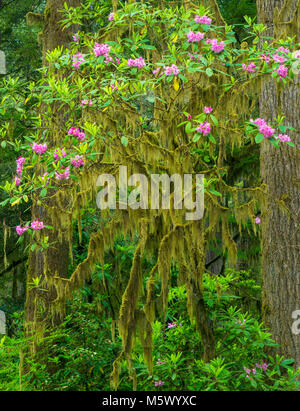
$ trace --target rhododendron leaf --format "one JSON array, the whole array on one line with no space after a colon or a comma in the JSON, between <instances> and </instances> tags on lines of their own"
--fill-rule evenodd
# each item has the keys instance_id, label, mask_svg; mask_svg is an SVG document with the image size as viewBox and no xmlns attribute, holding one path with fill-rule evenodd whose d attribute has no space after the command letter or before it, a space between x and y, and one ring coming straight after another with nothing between
<instances>
[{"instance_id":1,"label":"rhododendron leaf","mask_svg":"<svg viewBox=\"0 0 300 411\"><path fill-rule=\"evenodd\" d=\"M210 78L213 74L213 70L211 68L207 68L206 71L206 73Z\"/></svg>"},{"instance_id":2,"label":"rhododendron leaf","mask_svg":"<svg viewBox=\"0 0 300 411\"><path fill-rule=\"evenodd\" d=\"M218 121L214 115L210 114L210 117L215 125L218 126Z\"/></svg>"},{"instance_id":3,"label":"rhododendron leaf","mask_svg":"<svg viewBox=\"0 0 300 411\"><path fill-rule=\"evenodd\" d=\"M198 132L197 134L195 134L193 138L193 142L197 142L201 136Z\"/></svg>"},{"instance_id":4,"label":"rhododendron leaf","mask_svg":"<svg viewBox=\"0 0 300 411\"><path fill-rule=\"evenodd\" d=\"M121 141L122 145L123 144L126 148L128 144L128 139L124 136L122 136Z\"/></svg>"},{"instance_id":5,"label":"rhododendron leaf","mask_svg":"<svg viewBox=\"0 0 300 411\"><path fill-rule=\"evenodd\" d=\"M209 189L208 191L212 194L218 196L222 196L222 194L214 189Z\"/></svg>"},{"instance_id":6,"label":"rhododendron leaf","mask_svg":"<svg viewBox=\"0 0 300 411\"><path fill-rule=\"evenodd\" d=\"M209 133L209 137L208 135L210 141L214 144L216 144L216 141L214 137L210 134Z\"/></svg>"},{"instance_id":7,"label":"rhododendron leaf","mask_svg":"<svg viewBox=\"0 0 300 411\"><path fill-rule=\"evenodd\" d=\"M289 142L285 143L292 147L296 147L295 146L292 142Z\"/></svg>"},{"instance_id":8,"label":"rhododendron leaf","mask_svg":"<svg viewBox=\"0 0 300 411\"><path fill-rule=\"evenodd\" d=\"M47 188L43 188L40 193L41 197L45 197L47 193Z\"/></svg>"},{"instance_id":9,"label":"rhododendron leaf","mask_svg":"<svg viewBox=\"0 0 300 411\"><path fill-rule=\"evenodd\" d=\"M258 133L255 138L255 142L258 144L262 142L264 138L263 134L259 133Z\"/></svg>"}]
</instances>

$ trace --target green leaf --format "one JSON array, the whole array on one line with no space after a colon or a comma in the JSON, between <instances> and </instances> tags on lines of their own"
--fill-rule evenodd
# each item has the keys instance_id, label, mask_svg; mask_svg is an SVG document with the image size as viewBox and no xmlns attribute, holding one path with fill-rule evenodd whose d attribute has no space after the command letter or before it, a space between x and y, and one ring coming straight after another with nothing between
<instances>
[{"instance_id":1,"label":"green leaf","mask_svg":"<svg viewBox=\"0 0 300 411\"><path fill-rule=\"evenodd\" d=\"M212 69L211 68L207 68L206 70L206 74L210 77L214 74Z\"/></svg>"},{"instance_id":2,"label":"green leaf","mask_svg":"<svg viewBox=\"0 0 300 411\"><path fill-rule=\"evenodd\" d=\"M210 134L209 133L209 137L208 135L210 141L214 144L216 144L216 141L214 137Z\"/></svg>"},{"instance_id":3,"label":"green leaf","mask_svg":"<svg viewBox=\"0 0 300 411\"><path fill-rule=\"evenodd\" d=\"M193 142L197 142L199 140L200 136L200 134L196 133L198 134L195 134L194 138L193 136Z\"/></svg>"},{"instance_id":4,"label":"green leaf","mask_svg":"<svg viewBox=\"0 0 300 411\"><path fill-rule=\"evenodd\" d=\"M128 144L128 140L127 137L123 136L122 135L121 142L126 148Z\"/></svg>"},{"instance_id":5,"label":"green leaf","mask_svg":"<svg viewBox=\"0 0 300 411\"><path fill-rule=\"evenodd\" d=\"M7 141L3 141L1 142L1 146L4 150L5 148L7 143L5 142Z\"/></svg>"},{"instance_id":6,"label":"green leaf","mask_svg":"<svg viewBox=\"0 0 300 411\"><path fill-rule=\"evenodd\" d=\"M215 125L218 126L218 121L214 115L210 114L210 117Z\"/></svg>"},{"instance_id":7,"label":"green leaf","mask_svg":"<svg viewBox=\"0 0 300 411\"><path fill-rule=\"evenodd\" d=\"M213 189L209 189L208 191L212 194L217 196L221 196L223 195L219 192Z\"/></svg>"},{"instance_id":8,"label":"green leaf","mask_svg":"<svg viewBox=\"0 0 300 411\"><path fill-rule=\"evenodd\" d=\"M47 193L47 188L43 188L40 193L41 197L45 197Z\"/></svg>"},{"instance_id":9,"label":"green leaf","mask_svg":"<svg viewBox=\"0 0 300 411\"><path fill-rule=\"evenodd\" d=\"M255 138L255 142L258 144L262 142L264 139L264 138L263 134L259 133L258 133Z\"/></svg>"}]
</instances>

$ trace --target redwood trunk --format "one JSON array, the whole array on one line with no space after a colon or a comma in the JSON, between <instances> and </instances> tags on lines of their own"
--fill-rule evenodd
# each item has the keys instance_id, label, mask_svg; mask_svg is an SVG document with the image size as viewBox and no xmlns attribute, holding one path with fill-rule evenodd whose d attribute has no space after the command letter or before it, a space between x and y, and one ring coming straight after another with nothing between
<instances>
[{"instance_id":1,"label":"redwood trunk","mask_svg":"<svg viewBox=\"0 0 300 411\"><path fill-rule=\"evenodd\" d=\"M300 170L299 152L300 144L300 107L299 84L300 74L294 77L293 83L289 83L280 90L273 79L266 80L262 86L260 101L260 116L268 122L272 121L279 115L286 116L283 124L296 128L296 132L289 133L296 147L294 148L282 143L279 150L267 141L263 142L261 149L261 175L263 183L267 184L269 199L267 205L262 211L262 265L263 287L263 313L265 325L269 328L276 343L280 344L277 352L295 360L296 367L300 367L300 336L293 333L292 328L293 320L292 313L300 308L300 237L299 222L300 188L299 182ZM296 35L299 43L299 0L286 1L282 0L257 0L259 22L269 27L268 35L274 35L275 38ZM283 213L279 206L281 204L286 207L287 212Z\"/></svg>"}]
</instances>

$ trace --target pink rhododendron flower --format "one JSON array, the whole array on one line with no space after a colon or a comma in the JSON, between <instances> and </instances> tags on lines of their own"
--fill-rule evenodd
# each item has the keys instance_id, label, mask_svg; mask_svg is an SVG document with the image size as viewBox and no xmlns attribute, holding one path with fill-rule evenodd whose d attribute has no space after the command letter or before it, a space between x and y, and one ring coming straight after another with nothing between
<instances>
[{"instance_id":1,"label":"pink rhododendron flower","mask_svg":"<svg viewBox=\"0 0 300 411\"><path fill-rule=\"evenodd\" d=\"M32 222L31 223L31 227L32 229L37 231L42 229L45 228L45 227L42 221L38 221L40 220L37 218Z\"/></svg>"},{"instance_id":2,"label":"pink rhododendron flower","mask_svg":"<svg viewBox=\"0 0 300 411\"><path fill-rule=\"evenodd\" d=\"M155 75L158 74L161 68L162 67L159 67L155 69L151 72Z\"/></svg>"},{"instance_id":3,"label":"pink rhododendron flower","mask_svg":"<svg viewBox=\"0 0 300 411\"><path fill-rule=\"evenodd\" d=\"M279 76L283 78L287 76L288 74L288 70L284 65L280 65L278 69L276 70L275 70Z\"/></svg>"},{"instance_id":4,"label":"pink rhododendron flower","mask_svg":"<svg viewBox=\"0 0 300 411\"><path fill-rule=\"evenodd\" d=\"M211 113L213 111L212 107L208 106L205 106L204 109L204 113L207 114Z\"/></svg>"},{"instance_id":5,"label":"pink rhododendron flower","mask_svg":"<svg viewBox=\"0 0 300 411\"><path fill-rule=\"evenodd\" d=\"M265 54L261 54L260 57L260 59L266 61L268 64L271 60L271 58L269 54L268 56L265 52Z\"/></svg>"},{"instance_id":6,"label":"pink rhododendron flower","mask_svg":"<svg viewBox=\"0 0 300 411\"><path fill-rule=\"evenodd\" d=\"M210 122L209 124L206 120L205 122L199 125L200 126L196 128L196 131L203 134L203 136L207 136L210 132L211 131L211 127Z\"/></svg>"},{"instance_id":7,"label":"pink rhododendron flower","mask_svg":"<svg viewBox=\"0 0 300 411\"><path fill-rule=\"evenodd\" d=\"M266 124L259 126L259 132L264 135L265 138L271 138L275 132L275 130Z\"/></svg>"},{"instance_id":8,"label":"pink rhododendron flower","mask_svg":"<svg viewBox=\"0 0 300 411\"><path fill-rule=\"evenodd\" d=\"M248 65L246 64L242 64L242 68L243 70L248 72L249 73L254 73L256 68L256 64L254 63L249 63Z\"/></svg>"},{"instance_id":9,"label":"pink rhododendron flower","mask_svg":"<svg viewBox=\"0 0 300 411\"><path fill-rule=\"evenodd\" d=\"M261 222L261 219L258 217L255 218L255 223L258 224L262 223Z\"/></svg>"},{"instance_id":10,"label":"pink rhododendron flower","mask_svg":"<svg viewBox=\"0 0 300 411\"><path fill-rule=\"evenodd\" d=\"M273 56L273 60L276 62L284 62L288 60L287 58L278 54L274 54Z\"/></svg>"},{"instance_id":11,"label":"pink rhododendron flower","mask_svg":"<svg viewBox=\"0 0 300 411\"><path fill-rule=\"evenodd\" d=\"M19 225L17 226L16 227L16 231L19 236L20 236L25 232L28 230L29 226L29 225L24 226L26 227L22 227Z\"/></svg>"},{"instance_id":12,"label":"pink rhododendron flower","mask_svg":"<svg viewBox=\"0 0 300 411\"><path fill-rule=\"evenodd\" d=\"M19 157L16 161L17 165L17 169L16 170L17 174L21 177L23 168L23 164L26 162L26 158L22 157Z\"/></svg>"},{"instance_id":13,"label":"pink rhododendron flower","mask_svg":"<svg viewBox=\"0 0 300 411\"><path fill-rule=\"evenodd\" d=\"M161 386L165 383L161 380L157 381L155 381L154 384L154 386L159 387L157 386Z\"/></svg>"},{"instance_id":14,"label":"pink rhododendron flower","mask_svg":"<svg viewBox=\"0 0 300 411\"><path fill-rule=\"evenodd\" d=\"M65 179L65 180L69 179L70 175L70 167L67 167L63 170L59 172L57 171L56 170L55 175L57 180L61 180Z\"/></svg>"},{"instance_id":15,"label":"pink rhododendron flower","mask_svg":"<svg viewBox=\"0 0 300 411\"><path fill-rule=\"evenodd\" d=\"M143 58L140 56L139 58L133 59L128 59L128 66L141 68L145 66L145 62Z\"/></svg>"},{"instance_id":16,"label":"pink rhododendron flower","mask_svg":"<svg viewBox=\"0 0 300 411\"><path fill-rule=\"evenodd\" d=\"M92 100L83 99L82 101L81 99L80 105L83 106L92 106L93 103Z\"/></svg>"},{"instance_id":17,"label":"pink rhododendron flower","mask_svg":"<svg viewBox=\"0 0 300 411\"><path fill-rule=\"evenodd\" d=\"M118 88L116 84L111 84L110 86L113 91L118 90Z\"/></svg>"},{"instance_id":18,"label":"pink rhododendron flower","mask_svg":"<svg viewBox=\"0 0 300 411\"><path fill-rule=\"evenodd\" d=\"M45 185L48 185L50 178L48 178L49 174L48 172L45 172L42 177L42 178L44 181Z\"/></svg>"},{"instance_id":19,"label":"pink rhododendron flower","mask_svg":"<svg viewBox=\"0 0 300 411\"><path fill-rule=\"evenodd\" d=\"M277 50L277 51L285 53L289 53L290 51L290 50L282 46L280 46Z\"/></svg>"},{"instance_id":20,"label":"pink rhododendron flower","mask_svg":"<svg viewBox=\"0 0 300 411\"><path fill-rule=\"evenodd\" d=\"M42 155L47 149L47 144L45 143L46 144L41 144L33 143L31 146L33 151L37 154Z\"/></svg>"},{"instance_id":21,"label":"pink rhododendron flower","mask_svg":"<svg viewBox=\"0 0 300 411\"><path fill-rule=\"evenodd\" d=\"M80 67L80 65L84 63L85 61L84 57L83 57L82 53L76 53L76 54L72 56L73 64L72 64L75 69L76 67L76 69Z\"/></svg>"},{"instance_id":22,"label":"pink rhododendron flower","mask_svg":"<svg viewBox=\"0 0 300 411\"><path fill-rule=\"evenodd\" d=\"M111 12L108 17L109 22L110 21L113 21L116 14L115 12Z\"/></svg>"},{"instance_id":23,"label":"pink rhododendron flower","mask_svg":"<svg viewBox=\"0 0 300 411\"><path fill-rule=\"evenodd\" d=\"M206 43L211 45L211 50L215 53L217 54L223 51L225 47L225 45L224 41L217 42L219 41L215 38L213 39L208 39L206 42Z\"/></svg>"},{"instance_id":24,"label":"pink rhododendron flower","mask_svg":"<svg viewBox=\"0 0 300 411\"><path fill-rule=\"evenodd\" d=\"M250 122L256 124L258 126L266 125L266 123L264 119L258 118L254 120L252 119L250 119Z\"/></svg>"},{"instance_id":25,"label":"pink rhododendron flower","mask_svg":"<svg viewBox=\"0 0 300 411\"><path fill-rule=\"evenodd\" d=\"M80 44L79 43L80 38L78 33L74 34L76 35L72 35L73 40L76 44Z\"/></svg>"},{"instance_id":26,"label":"pink rhododendron flower","mask_svg":"<svg viewBox=\"0 0 300 411\"><path fill-rule=\"evenodd\" d=\"M53 155L56 163L59 159L61 159L65 157L66 157L66 153L64 148L60 149L61 148L57 148L54 152Z\"/></svg>"},{"instance_id":27,"label":"pink rhododendron flower","mask_svg":"<svg viewBox=\"0 0 300 411\"><path fill-rule=\"evenodd\" d=\"M171 65L173 66L167 66L163 67L164 71L164 73L166 76L173 75L178 75L179 71L177 66L174 64Z\"/></svg>"},{"instance_id":28,"label":"pink rhododendron flower","mask_svg":"<svg viewBox=\"0 0 300 411\"><path fill-rule=\"evenodd\" d=\"M16 176L14 178L15 183L17 187L20 185L21 181L20 177Z\"/></svg>"},{"instance_id":29,"label":"pink rhododendron flower","mask_svg":"<svg viewBox=\"0 0 300 411\"><path fill-rule=\"evenodd\" d=\"M212 20L213 19L209 18L205 15L201 16L201 17L198 15L196 15L194 19L195 22L202 24L207 24L207 25L211 24Z\"/></svg>"},{"instance_id":30,"label":"pink rhododendron flower","mask_svg":"<svg viewBox=\"0 0 300 411\"><path fill-rule=\"evenodd\" d=\"M191 120L192 118L193 117L189 114L186 116L187 120Z\"/></svg>"},{"instance_id":31,"label":"pink rhododendron flower","mask_svg":"<svg viewBox=\"0 0 300 411\"><path fill-rule=\"evenodd\" d=\"M261 363L263 364L257 363L254 365L259 369L263 369L261 370L266 371L268 367L268 364L266 363Z\"/></svg>"},{"instance_id":32,"label":"pink rhododendron flower","mask_svg":"<svg viewBox=\"0 0 300 411\"><path fill-rule=\"evenodd\" d=\"M103 55L108 55L111 48L111 47L104 43L102 44L95 43L94 49L93 50L96 57Z\"/></svg>"},{"instance_id":33,"label":"pink rhododendron flower","mask_svg":"<svg viewBox=\"0 0 300 411\"><path fill-rule=\"evenodd\" d=\"M290 136L289 136L285 134L280 134L275 138L278 139L281 141L279 142L290 142L291 140Z\"/></svg>"},{"instance_id":34,"label":"pink rhododendron flower","mask_svg":"<svg viewBox=\"0 0 300 411\"><path fill-rule=\"evenodd\" d=\"M85 137L85 133L81 130L78 128L73 128L73 127L68 130L68 135L73 135L73 136L78 138L79 141L82 141Z\"/></svg>"},{"instance_id":35,"label":"pink rhododendron flower","mask_svg":"<svg viewBox=\"0 0 300 411\"><path fill-rule=\"evenodd\" d=\"M193 53L188 53L188 55L191 61L200 61L201 57L203 57L202 54L195 53L191 54Z\"/></svg>"},{"instance_id":36,"label":"pink rhododendron flower","mask_svg":"<svg viewBox=\"0 0 300 411\"><path fill-rule=\"evenodd\" d=\"M193 31L189 31L187 34L188 42L198 42L204 38L204 33L199 32L195 33Z\"/></svg>"},{"instance_id":37,"label":"pink rhododendron flower","mask_svg":"<svg viewBox=\"0 0 300 411\"><path fill-rule=\"evenodd\" d=\"M168 323L168 327L167 325L168 328L172 328L177 326L177 323Z\"/></svg>"},{"instance_id":38,"label":"pink rhododendron flower","mask_svg":"<svg viewBox=\"0 0 300 411\"><path fill-rule=\"evenodd\" d=\"M78 168L84 165L84 160L82 155L76 155L72 160L71 158L71 164L74 166L72 167Z\"/></svg>"}]
</instances>

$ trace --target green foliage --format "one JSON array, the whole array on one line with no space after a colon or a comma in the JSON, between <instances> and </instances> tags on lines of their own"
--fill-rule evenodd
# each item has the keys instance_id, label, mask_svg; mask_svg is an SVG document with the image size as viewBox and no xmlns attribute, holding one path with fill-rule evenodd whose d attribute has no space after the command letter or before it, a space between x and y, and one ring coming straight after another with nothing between
<instances>
[{"instance_id":1,"label":"green foliage","mask_svg":"<svg viewBox=\"0 0 300 411\"><path fill-rule=\"evenodd\" d=\"M214 323L217 346L216 358L205 364L201 358L203 347L194 326L190 321L185 310L186 300L186 291L184 286L171 287L169 298L168 322L155 321L153 325L154 353L154 374L149 376L144 362L142 346L138 343L133 353L133 365L137 380L137 389L141 391L145 390L238 391L249 391L296 390L295 374L291 368L293 361L278 356L272 357L265 353L266 348L275 346L269 333L264 330L262 324L250 314L236 307L241 298L233 292L243 288L245 272L233 272L229 270L225 276L204 276L205 303L210 307L210 319ZM99 301L107 300L108 296L98 294L95 290L95 285L84 288L68 306L68 314L61 325L47 335L35 359L30 361L30 373L21 377L21 390L56 390L61 391L110 390L109 377L114 359L121 348L121 340L113 335L112 320L105 317L99 307ZM22 337L20 316L15 316L18 323L14 338L6 338L0 345L0 360L2 365L0 373L0 390L20 389L18 375L20 352L24 347L25 342ZM119 390L131 390L133 382L129 374L124 360L121 364L120 384ZM268 364L265 370L257 366L263 364ZM253 283L250 287L256 291L257 287ZM161 380L163 385L156 385Z\"/></svg>"}]
</instances>

